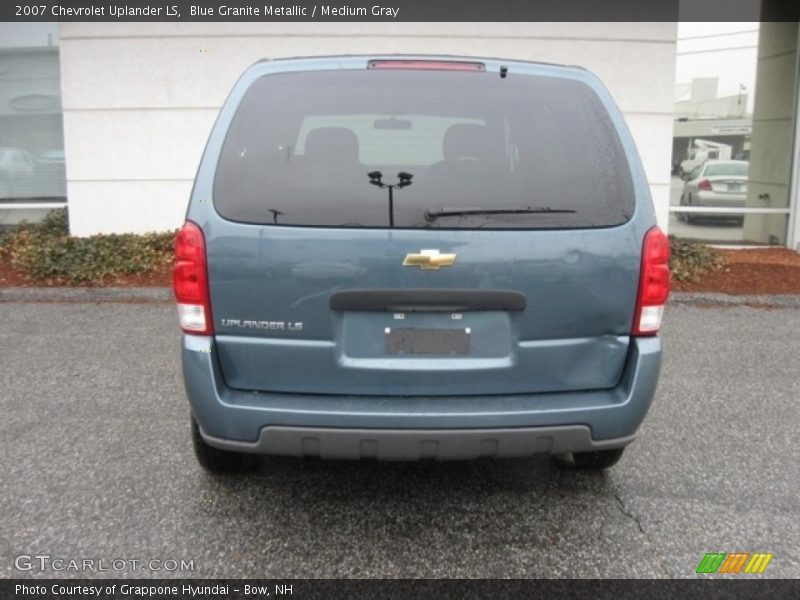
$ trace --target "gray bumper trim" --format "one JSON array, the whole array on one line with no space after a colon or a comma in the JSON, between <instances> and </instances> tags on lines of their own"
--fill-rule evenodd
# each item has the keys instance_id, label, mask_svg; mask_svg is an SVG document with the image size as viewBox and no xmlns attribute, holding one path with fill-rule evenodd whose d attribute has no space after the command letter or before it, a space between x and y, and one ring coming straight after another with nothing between
<instances>
[{"instance_id":1,"label":"gray bumper trim","mask_svg":"<svg viewBox=\"0 0 800 600\"><path fill-rule=\"evenodd\" d=\"M202 437L209 445L226 450L242 452L294 456L310 456L332 459L416 460L423 459L447 460L474 459L481 457L522 457L537 454L558 454L609 449L626 446L634 440L635 436L596 441L592 439L590 428L584 425L496 429L363 429L268 426L261 429L260 436L256 442L233 441L210 436L201 430Z\"/></svg>"}]
</instances>

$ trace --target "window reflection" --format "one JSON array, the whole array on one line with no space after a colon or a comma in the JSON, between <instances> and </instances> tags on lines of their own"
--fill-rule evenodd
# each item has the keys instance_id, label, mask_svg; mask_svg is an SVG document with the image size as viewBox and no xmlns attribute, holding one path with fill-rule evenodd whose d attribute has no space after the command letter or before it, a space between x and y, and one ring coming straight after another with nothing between
<instances>
[{"instance_id":1,"label":"window reflection","mask_svg":"<svg viewBox=\"0 0 800 600\"><path fill-rule=\"evenodd\" d=\"M791 176L791 161L796 114L798 23L759 23L720 23L714 24L680 23L678 35L675 116L670 193L670 232L676 236L721 243L752 244L786 244Z\"/></svg>"},{"instance_id":2,"label":"window reflection","mask_svg":"<svg viewBox=\"0 0 800 600\"><path fill-rule=\"evenodd\" d=\"M58 29L54 23L0 23L0 224L13 224L23 219L34 220L47 214L47 209L10 209L2 207L15 204L36 204L42 202L64 201L66 197L66 185L59 64Z\"/></svg>"}]
</instances>

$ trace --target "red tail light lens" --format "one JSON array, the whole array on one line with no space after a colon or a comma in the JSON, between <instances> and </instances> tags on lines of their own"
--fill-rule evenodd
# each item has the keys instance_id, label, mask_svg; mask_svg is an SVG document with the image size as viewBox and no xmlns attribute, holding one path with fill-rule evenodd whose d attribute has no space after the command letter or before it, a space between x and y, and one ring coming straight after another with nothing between
<instances>
[{"instance_id":1,"label":"red tail light lens","mask_svg":"<svg viewBox=\"0 0 800 600\"><path fill-rule=\"evenodd\" d=\"M205 243L202 230L195 223L187 221L177 235L175 242L175 262L173 274L173 287L178 306L180 326L187 333L209 335L213 333L213 324L210 307Z\"/></svg>"},{"instance_id":2,"label":"red tail light lens","mask_svg":"<svg viewBox=\"0 0 800 600\"><path fill-rule=\"evenodd\" d=\"M699 190L709 191L713 190L710 181L707 179L703 179L698 182L697 186Z\"/></svg>"},{"instance_id":3,"label":"red tail light lens","mask_svg":"<svg viewBox=\"0 0 800 600\"><path fill-rule=\"evenodd\" d=\"M670 276L669 267L670 247L668 238L658 227L654 227L646 233L644 240L638 295L634 318L632 335L636 336L647 335L655 335L660 329L664 310L670 290Z\"/></svg>"},{"instance_id":4,"label":"red tail light lens","mask_svg":"<svg viewBox=\"0 0 800 600\"><path fill-rule=\"evenodd\" d=\"M485 71L485 64L477 62L452 61L412 60L372 60L368 62L368 69L398 69L421 70L440 70L463 71Z\"/></svg>"}]
</instances>

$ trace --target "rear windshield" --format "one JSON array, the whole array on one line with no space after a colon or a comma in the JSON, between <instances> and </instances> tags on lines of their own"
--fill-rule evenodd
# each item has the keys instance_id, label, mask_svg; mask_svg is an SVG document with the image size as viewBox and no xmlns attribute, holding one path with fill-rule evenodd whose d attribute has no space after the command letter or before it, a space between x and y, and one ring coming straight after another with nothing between
<instances>
[{"instance_id":1,"label":"rear windshield","mask_svg":"<svg viewBox=\"0 0 800 600\"><path fill-rule=\"evenodd\" d=\"M747 163L735 163L727 163L707 164L706 168L705 175L710 176L747 176L749 164Z\"/></svg>"},{"instance_id":2,"label":"rear windshield","mask_svg":"<svg viewBox=\"0 0 800 600\"><path fill-rule=\"evenodd\" d=\"M218 213L231 220L262 224L343 227L458 228L565 228L613 226L629 220L634 208L634 194L626 157L615 129L601 101L586 84L570 80L510 73L504 80L497 73L366 69L286 73L264 76L252 84L241 101L225 139L214 182L213 201Z\"/></svg>"}]
</instances>

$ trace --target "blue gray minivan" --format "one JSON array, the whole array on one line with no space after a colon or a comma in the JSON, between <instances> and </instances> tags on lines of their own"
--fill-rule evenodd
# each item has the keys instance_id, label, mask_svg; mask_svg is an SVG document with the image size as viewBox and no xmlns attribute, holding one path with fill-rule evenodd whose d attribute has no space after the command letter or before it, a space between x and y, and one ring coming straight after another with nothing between
<instances>
[{"instance_id":1,"label":"blue gray minivan","mask_svg":"<svg viewBox=\"0 0 800 600\"><path fill-rule=\"evenodd\" d=\"M632 138L608 91L595 76L581 68L509 60L389 55L264 60L250 67L235 85L214 126L200 164L183 228L177 236L174 286L182 331L182 365L191 410L194 447L201 466L216 473L249 467L255 454L398 460L515 457L546 453L572 468L601 469L615 464L633 439L653 399L660 367L661 343L658 334L669 289L669 242L658 228L645 175Z\"/></svg>"}]
</instances>

